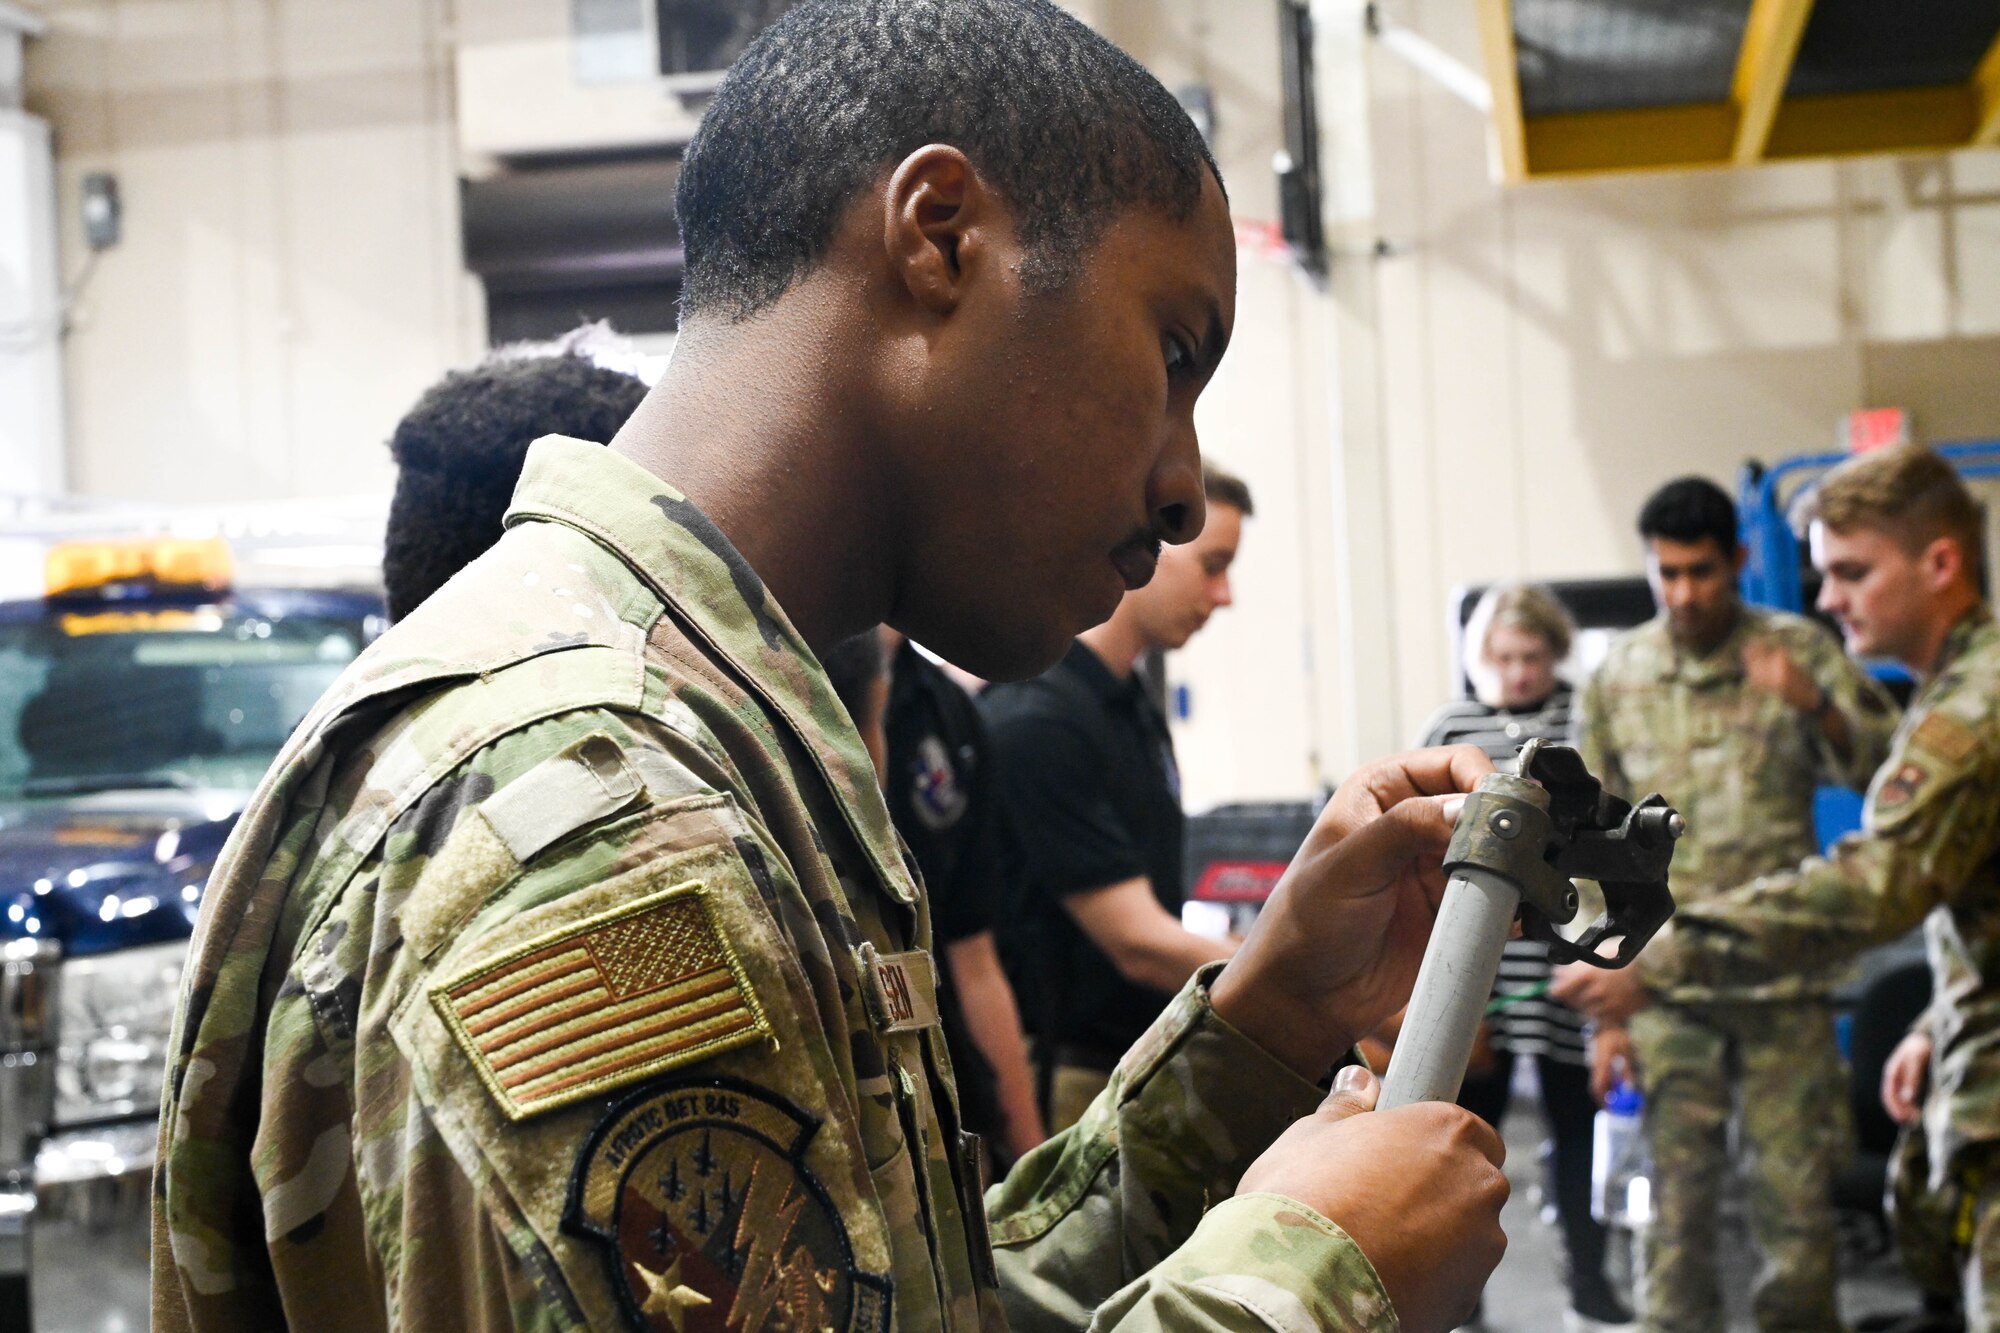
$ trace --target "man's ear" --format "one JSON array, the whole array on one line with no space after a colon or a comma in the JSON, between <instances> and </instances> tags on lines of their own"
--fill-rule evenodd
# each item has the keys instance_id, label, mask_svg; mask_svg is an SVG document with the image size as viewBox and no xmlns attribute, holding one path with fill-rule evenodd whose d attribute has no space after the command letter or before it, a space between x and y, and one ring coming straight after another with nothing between
<instances>
[{"instance_id":1,"label":"man's ear","mask_svg":"<svg viewBox=\"0 0 2000 1333\"><path fill-rule=\"evenodd\" d=\"M1749 551L1747 545L1740 543L1735 546L1732 563L1732 571L1739 579L1749 559Z\"/></svg>"},{"instance_id":2,"label":"man's ear","mask_svg":"<svg viewBox=\"0 0 2000 1333\"><path fill-rule=\"evenodd\" d=\"M966 280L990 255L995 227L1004 225L998 202L961 151L951 146L932 144L914 151L891 174L885 197L883 241L892 272L922 307L938 315L950 313L962 298Z\"/></svg>"},{"instance_id":3,"label":"man's ear","mask_svg":"<svg viewBox=\"0 0 2000 1333\"><path fill-rule=\"evenodd\" d=\"M1917 558L1925 586L1935 591L1946 589L1965 572L1966 562L1964 553L1957 542L1948 537L1940 536L1932 541Z\"/></svg>"}]
</instances>

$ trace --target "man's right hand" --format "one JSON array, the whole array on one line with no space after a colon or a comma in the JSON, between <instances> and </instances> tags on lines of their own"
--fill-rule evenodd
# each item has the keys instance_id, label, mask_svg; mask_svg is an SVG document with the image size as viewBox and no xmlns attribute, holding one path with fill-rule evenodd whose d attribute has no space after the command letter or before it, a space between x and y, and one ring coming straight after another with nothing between
<instances>
[{"instance_id":1,"label":"man's right hand","mask_svg":"<svg viewBox=\"0 0 2000 1333\"><path fill-rule=\"evenodd\" d=\"M1448 1103L1421 1103L1384 1112L1373 1111L1381 1085L1367 1070L1351 1065L1341 1071L1332 1093L1314 1114L1295 1123L1249 1167L1237 1191L1278 1193L1310 1206L1346 1231L1372 1263L1406 1333L1445 1333L1471 1316L1486 1282L1507 1247L1498 1217L1510 1189L1501 1167L1505 1149L1496 1131L1472 1114Z\"/></svg>"},{"instance_id":2,"label":"man's right hand","mask_svg":"<svg viewBox=\"0 0 2000 1333\"><path fill-rule=\"evenodd\" d=\"M1473 746L1407 753L1366 767L1344 781L1261 911L1242 947L1210 987L1216 1014L1309 1080L1320 1079L1348 1048L1408 1002L1445 887L1443 860L1463 798L1493 768L1490 758Z\"/></svg>"},{"instance_id":3,"label":"man's right hand","mask_svg":"<svg viewBox=\"0 0 2000 1333\"><path fill-rule=\"evenodd\" d=\"M1921 1031L1908 1034L1893 1051L1883 1068L1880 1092L1883 1106L1890 1118L1900 1125L1912 1124L1918 1117L1934 1049L1933 1040Z\"/></svg>"}]
</instances>

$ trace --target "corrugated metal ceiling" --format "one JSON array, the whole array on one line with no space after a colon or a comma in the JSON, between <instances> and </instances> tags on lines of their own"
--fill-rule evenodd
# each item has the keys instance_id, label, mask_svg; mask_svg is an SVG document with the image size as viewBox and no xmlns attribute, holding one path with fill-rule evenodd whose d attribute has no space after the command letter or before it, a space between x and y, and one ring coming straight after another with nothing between
<instances>
[{"instance_id":1,"label":"corrugated metal ceiling","mask_svg":"<svg viewBox=\"0 0 2000 1333\"><path fill-rule=\"evenodd\" d=\"M1991 0L1816 0L1786 86L1789 97L1961 84L1970 79L1984 54L2000 34L2000 5Z\"/></svg>"},{"instance_id":2,"label":"corrugated metal ceiling","mask_svg":"<svg viewBox=\"0 0 2000 1333\"><path fill-rule=\"evenodd\" d=\"M1530 116L1719 101L1726 99L1749 10L1749 0L1514 0L1513 15L1523 111Z\"/></svg>"}]
</instances>

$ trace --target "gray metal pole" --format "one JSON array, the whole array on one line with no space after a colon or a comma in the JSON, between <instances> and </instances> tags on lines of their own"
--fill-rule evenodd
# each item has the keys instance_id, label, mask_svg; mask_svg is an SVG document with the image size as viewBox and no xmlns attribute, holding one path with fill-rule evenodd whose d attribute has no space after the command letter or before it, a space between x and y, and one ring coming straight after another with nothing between
<instances>
[{"instance_id":1,"label":"gray metal pole","mask_svg":"<svg viewBox=\"0 0 2000 1333\"><path fill-rule=\"evenodd\" d=\"M1481 1019L1488 1003L1508 935L1521 903L1521 892L1506 878L1474 866L1461 866L1448 883L1390 1065L1378 1107L1388 1109L1423 1101L1453 1101L1457 1097Z\"/></svg>"}]
</instances>

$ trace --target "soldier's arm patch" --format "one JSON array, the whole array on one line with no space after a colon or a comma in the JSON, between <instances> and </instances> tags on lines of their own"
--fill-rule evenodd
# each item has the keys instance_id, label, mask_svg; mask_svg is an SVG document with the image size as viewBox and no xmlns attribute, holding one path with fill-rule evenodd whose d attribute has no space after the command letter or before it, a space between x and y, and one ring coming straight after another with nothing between
<instances>
[{"instance_id":1,"label":"soldier's arm patch","mask_svg":"<svg viewBox=\"0 0 2000 1333\"><path fill-rule=\"evenodd\" d=\"M776 1043L770 1023L700 881L688 881L545 934L430 989L432 1005L505 1114L517 1121L753 1042Z\"/></svg>"},{"instance_id":2,"label":"soldier's arm patch","mask_svg":"<svg viewBox=\"0 0 2000 1333\"><path fill-rule=\"evenodd\" d=\"M1962 763L1974 753L1980 743L1977 733L1963 721L1946 713L1933 711L1920 722L1909 737L1908 748L1925 750L1954 765Z\"/></svg>"},{"instance_id":3,"label":"soldier's arm patch","mask_svg":"<svg viewBox=\"0 0 2000 1333\"><path fill-rule=\"evenodd\" d=\"M806 1150L821 1123L781 1097L739 1080L719 1078L648 1086L614 1104L584 1142L571 1177L563 1229L598 1246L629 1328L655 1333L887 1333L891 1315L891 1280L857 1268L848 1231L827 1190L806 1165Z\"/></svg>"}]
</instances>

